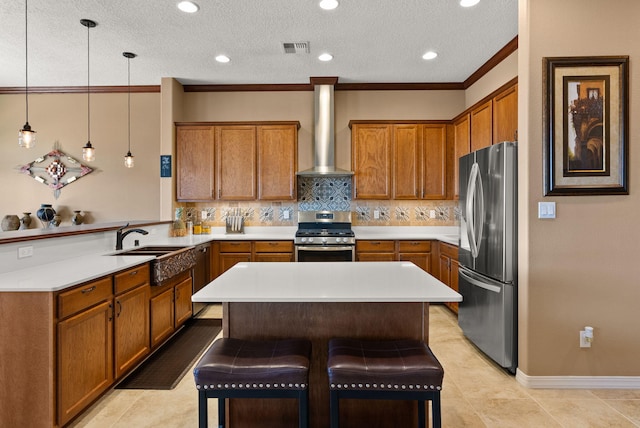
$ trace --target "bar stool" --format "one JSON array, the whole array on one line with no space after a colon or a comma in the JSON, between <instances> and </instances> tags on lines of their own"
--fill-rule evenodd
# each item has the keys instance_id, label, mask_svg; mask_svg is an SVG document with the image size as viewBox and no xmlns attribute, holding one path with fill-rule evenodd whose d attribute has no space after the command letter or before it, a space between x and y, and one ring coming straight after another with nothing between
<instances>
[{"instance_id":1,"label":"bar stool","mask_svg":"<svg viewBox=\"0 0 640 428\"><path fill-rule=\"evenodd\" d=\"M199 428L207 428L207 398L218 398L218 412L219 428L225 428L225 398L297 398L299 411L299 428L305 428L308 424L308 376L310 361L311 343L306 340L290 339L282 340L254 341L231 338L222 338L215 341L199 361L194 370L195 383L198 390Z\"/></svg>"},{"instance_id":2,"label":"bar stool","mask_svg":"<svg viewBox=\"0 0 640 428\"><path fill-rule=\"evenodd\" d=\"M432 423L435 428L441 427L441 409L440 394L444 373L442 366L425 343L418 340L367 340L344 338L333 338L329 343L327 367L330 387L330 408L331 428L339 428L339 400L344 398L392 400L418 400L418 428L425 428L425 401L432 401Z\"/></svg>"}]
</instances>

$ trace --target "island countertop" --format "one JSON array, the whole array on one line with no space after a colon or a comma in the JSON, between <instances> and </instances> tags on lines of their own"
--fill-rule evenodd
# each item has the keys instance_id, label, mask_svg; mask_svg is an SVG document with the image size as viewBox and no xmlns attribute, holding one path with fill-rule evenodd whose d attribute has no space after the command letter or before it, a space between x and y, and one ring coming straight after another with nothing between
<instances>
[{"instance_id":1,"label":"island countertop","mask_svg":"<svg viewBox=\"0 0 640 428\"><path fill-rule=\"evenodd\" d=\"M192 296L193 302L441 302L459 302L463 299L460 294L451 289L434 277L410 262L386 262L382 263L370 262L353 263L337 262L274 263L262 262L245 262L237 264Z\"/></svg>"}]
</instances>

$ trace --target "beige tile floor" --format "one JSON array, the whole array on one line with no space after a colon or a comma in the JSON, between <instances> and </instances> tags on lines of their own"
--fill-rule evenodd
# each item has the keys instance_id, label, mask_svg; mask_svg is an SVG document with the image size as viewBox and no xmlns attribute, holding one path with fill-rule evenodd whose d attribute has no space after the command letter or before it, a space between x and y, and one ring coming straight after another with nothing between
<instances>
[{"instance_id":1,"label":"beige tile floor","mask_svg":"<svg viewBox=\"0 0 640 428\"><path fill-rule=\"evenodd\" d=\"M463 336L452 313L442 305L432 305L430 313L430 346L445 368L445 377L442 395L443 427L482 427L493 428L508 427L581 428L640 427L640 390L550 390L528 389L521 386L509 375L476 350ZM173 391L133 390L111 390L100 400L71 425L73 427L112 428L175 427L197 427L197 398L192 376L188 373ZM215 427L217 423L215 400L209 400L209 427ZM220 317L220 307L215 305L206 310L204 317Z\"/></svg>"}]
</instances>

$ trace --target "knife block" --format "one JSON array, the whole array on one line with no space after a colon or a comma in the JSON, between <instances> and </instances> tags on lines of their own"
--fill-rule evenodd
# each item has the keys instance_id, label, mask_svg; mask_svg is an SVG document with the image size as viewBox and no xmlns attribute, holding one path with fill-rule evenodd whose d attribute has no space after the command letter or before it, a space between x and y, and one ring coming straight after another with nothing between
<instances>
[{"instance_id":1,"label":"knife block","mask_svg":"<svg viewBox=\"0 0 640 428\"><path fill-rule=\"evenodd\" d=\"M241 215L234 215L226 217L225 226L225 234L244 234L244 217Z\"/></svg>"}]
</instances>

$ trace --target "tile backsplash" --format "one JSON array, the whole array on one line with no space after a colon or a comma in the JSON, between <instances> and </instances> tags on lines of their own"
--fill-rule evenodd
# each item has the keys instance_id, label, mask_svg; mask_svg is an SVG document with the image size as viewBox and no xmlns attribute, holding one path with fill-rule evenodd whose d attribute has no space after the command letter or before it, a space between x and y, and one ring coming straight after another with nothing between
<instances>
[{"instance_id":1,"label":"tile backsplash","mask_svg":"<svg viewBox=\"0 0 640 428\"><path fill-rule=\"evenodd\" d=\"M204 212L207 220L214 226L223 226L227 213L241 211L246 226L297 226L297 212L325 210L338 211L351 211L353 225L360 226L453 226L459 223L459 212L457 200L352 200L352 177L338 177L322 176L320 177L298 177L297 192L297 201L284 202L250 201L235 202L219 201L200 203L177 203L176 207L183 207L183 220L202 220Z\"/></svg>"}]
</instances>

